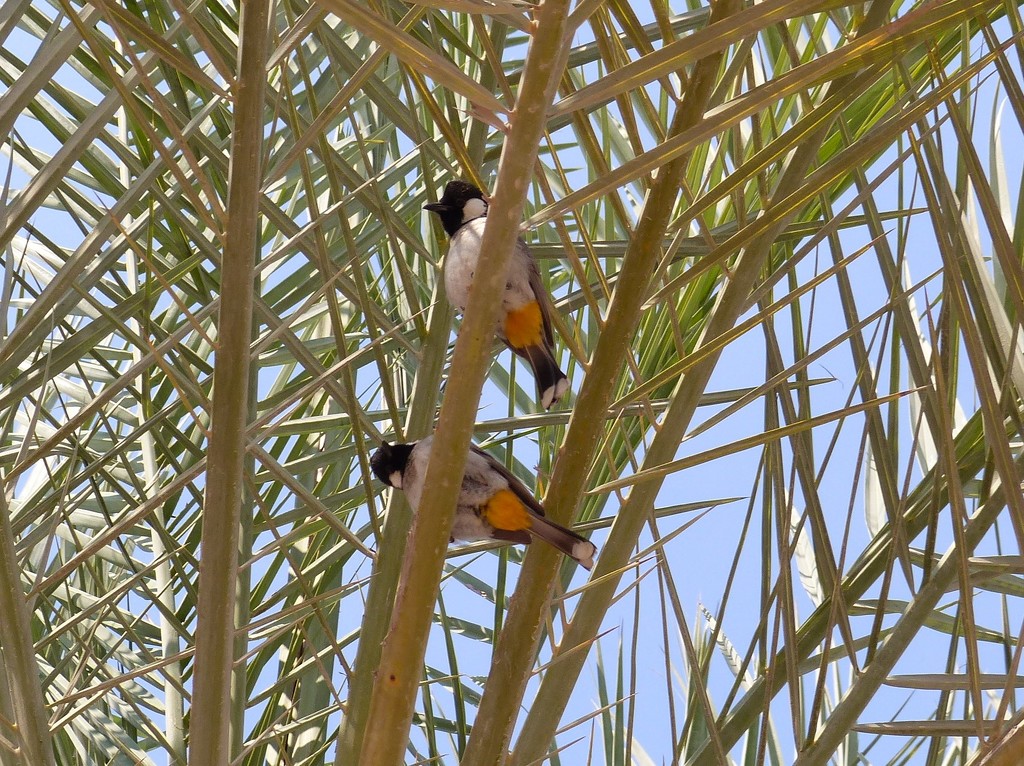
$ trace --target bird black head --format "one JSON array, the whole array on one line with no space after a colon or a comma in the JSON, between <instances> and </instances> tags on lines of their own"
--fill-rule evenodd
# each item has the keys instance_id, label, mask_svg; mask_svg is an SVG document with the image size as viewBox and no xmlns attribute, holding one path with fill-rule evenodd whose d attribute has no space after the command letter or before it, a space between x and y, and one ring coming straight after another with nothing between
<instances>
[{"instance_id":1,"label":"bird black head","mask_svg":"<svg viewBox=\"0 0 1024 766\"><path fill-rule=\"evenodd\" d=\"M449 236L453 236L458 229L468 221L486 215L488 204L487 199L479 188L468 182L460 180L454 180L447 184L442 198L437 202L424 205L424 209L435 213L440 217L442 224Z\"/></svg>"},{"instance_id":2,"label":"bird black head","mask_svg":"<svg viewBox=\"0 0 1024 766\"><path fill-rule=\"evenodd\" d=\"M401 476L404 472L410 455L415 444L398 444L390 445L385 441L373 454L370 459L371 470L380 481L389 486L401 488Z\"/></svg>"}]
</instances>

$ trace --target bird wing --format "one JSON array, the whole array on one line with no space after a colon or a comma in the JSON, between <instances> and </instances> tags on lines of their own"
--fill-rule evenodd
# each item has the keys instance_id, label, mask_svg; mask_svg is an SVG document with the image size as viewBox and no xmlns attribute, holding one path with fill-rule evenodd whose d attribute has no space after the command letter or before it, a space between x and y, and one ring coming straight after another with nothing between
<instances>
[{"instance_id":1,"label":"bird wing","mask_svg":"<svg viewBox=\"0 0 1024 766\"><path fill-rule=\"evenodd\" d=\"M474 446L471 448L492 468L507 480L509 487L524 504L527 509L537 517L528 532L521 530L510 532L494 529L493 538L513 542L526 542L522 535L535 535L553 546L588 570L592 569L596 546L577 533L545 518L544 509L529 490L504 466L488 454Z\"/></svg>"},{"instance_id":2,"label":"bird wing","mask_svg":"<svg viewBox=\"0 0 1024 766\"><path fill-rule=\"evenodd\" d=\"M508 543L528 545L532 542L532 538L529 532L525 530L518 530L512 531L493 528L492 533L492 539Z\"/></svg>"},{"instance_id":3,"label":"bird wing","mask_svg":"<svg viewBox=\"0 0 1024 766\"><path fill-rule=\"evenodd\" d=\"M520 237L516 245L517 250L525 257L528 263L529 285L541 309L545 337L548 348L553 347L554 343L551 315L552 310L551 299L541 279L539 269L529 250L528 244Z\"/></svg>"},{"instance_id":4,"label":"bird wing","mask_svg":"<svg viewBox=\"0 0 1024 766\"><path fill-rule=\"evenodd\" d=\"M488 467L499 473L507 482L509 487L526 507L541 517L545 516L545 511L539 502L523 483L502 464L489 454L475 446L471 445L472 450L486 461Z\"/></svg>"}]
</instances>

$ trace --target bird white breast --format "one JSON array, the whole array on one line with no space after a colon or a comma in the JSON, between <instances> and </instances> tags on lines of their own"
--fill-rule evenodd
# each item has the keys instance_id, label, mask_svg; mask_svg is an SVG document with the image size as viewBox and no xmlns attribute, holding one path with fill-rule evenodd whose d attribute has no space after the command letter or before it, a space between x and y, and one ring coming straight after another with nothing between
<instances>
[{"instance_id":1,"label":"bird white breast","mask_svg":"<svg viewBox=\"0 0 1024 766\"><path fill-rule=\"evenodd\" d=\"M473 510L460 504L453 522L451 537L461 541L471 541L489 539L492 535L492 528L476 515Z\"/></svg>"},{"instance_id":2,"label":"bird white breast","mask_svg":"<svg viewBox=\"0 0 1024 766\"><path fill-rule=\"evenodd\" d=\"M446 293L450 302L463 311L468 301L469 291L480 254L480 249L486 218L477 218L460 228L451 239L444 267Z\"/></svg>"},{"instance_id":3,"label":"bird white breast","mask_svg":"<svg viewBox=\"0 0 1024 766\"><path fill-rule=\"evenodd\" d=\"M389 481L392 487L402 489L402 475L400 471L393 471L389 477Z\"/></svg>"},{"instance_id":4,"label":"bird white breast","mask_svg":"<svg viewBox=\"0 0 1024 766\"><path fill-rule=\"evenodd\" d=\"M450 302L460 310L464 311L468 301L469 292L480 257L486 218L476 218L461 227L451 239L445 261L444 268L446 294ZM532 264L532 259L527 244L520 238L508 265L506 289L503 294L504 310L517 310L536 299L529 281Z\"/></svg>"}]
</instances>

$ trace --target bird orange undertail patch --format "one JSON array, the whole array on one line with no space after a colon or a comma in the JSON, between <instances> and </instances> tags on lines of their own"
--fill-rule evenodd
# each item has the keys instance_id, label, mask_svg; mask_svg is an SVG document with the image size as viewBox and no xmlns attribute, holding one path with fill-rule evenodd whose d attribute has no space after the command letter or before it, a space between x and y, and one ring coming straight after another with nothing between
<instances>
[{"instance_id":1,"label":"bird orange undertail patch","mask_svg":"<svg viewBox=\"0 0 1024 766\"><path fill-rule=\"evenodd\" d=\"M515 348L524 348L541 344L543 323L540 305L537 301L532 301L520 309L507 312L504 321L504 333L509 345Z\"/></svg>"},{"instance_id":2,"label":"bird orange undertail patch","mask_svg":"<svg viewBox=\"0 0 1024 766\"><path fill-rule=\"evenodd\" d=\"M492 496L482 510L483 517L493 528L509 531L517 531L529 529L533 523L531 517L525 506L511 490L505 489L499 491Z\"/></svg>"}]
</instances>

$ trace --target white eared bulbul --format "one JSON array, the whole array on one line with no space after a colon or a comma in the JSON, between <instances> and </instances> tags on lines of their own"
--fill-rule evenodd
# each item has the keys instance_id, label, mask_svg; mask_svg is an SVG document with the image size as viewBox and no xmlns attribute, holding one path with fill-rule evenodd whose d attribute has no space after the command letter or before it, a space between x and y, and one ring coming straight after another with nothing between
<instances>
[{"instance_id":1,"label":"white eared bulbul","mask_svg":"<svg viewBox=\"0 0 1024 766\"><path fill-rule=\"evenodd\" d=\"M509 543L529 544L534 536L550 544L588 570L592 569L596 546L578 534L546 519L543 508L524 485L504 465L471 444L451 534L451 540L471 541L492 539ZM432 436L410 444L384 444L371 455L370 466L377 478L384 483L404 491L414 512L418 510L433 438Z\"/></svg>"},{"instance_id":2,"label":"white eared bulbul","mask_svg":"<svg viewBox=\"0 0 1024 766\"><path fill-rule=\"evenodd\" d=\"M539 270L524 239L518 238L509 266L503 298L504 312L498 327L498 336L513 352L526 360L531 367L537 384L539 400L544 409L548 409L562 397L570 384L555 358L550 299L541 281ZM487 199L479 188L468 182L456 180L447 184L443 195L438 202L424 205L425 209L438 215L450 240L444 268L446 292L449 300L463 312L467 304L470 287L481 256L480 250L488 207Z\"/></svg>"}]
</instances>

